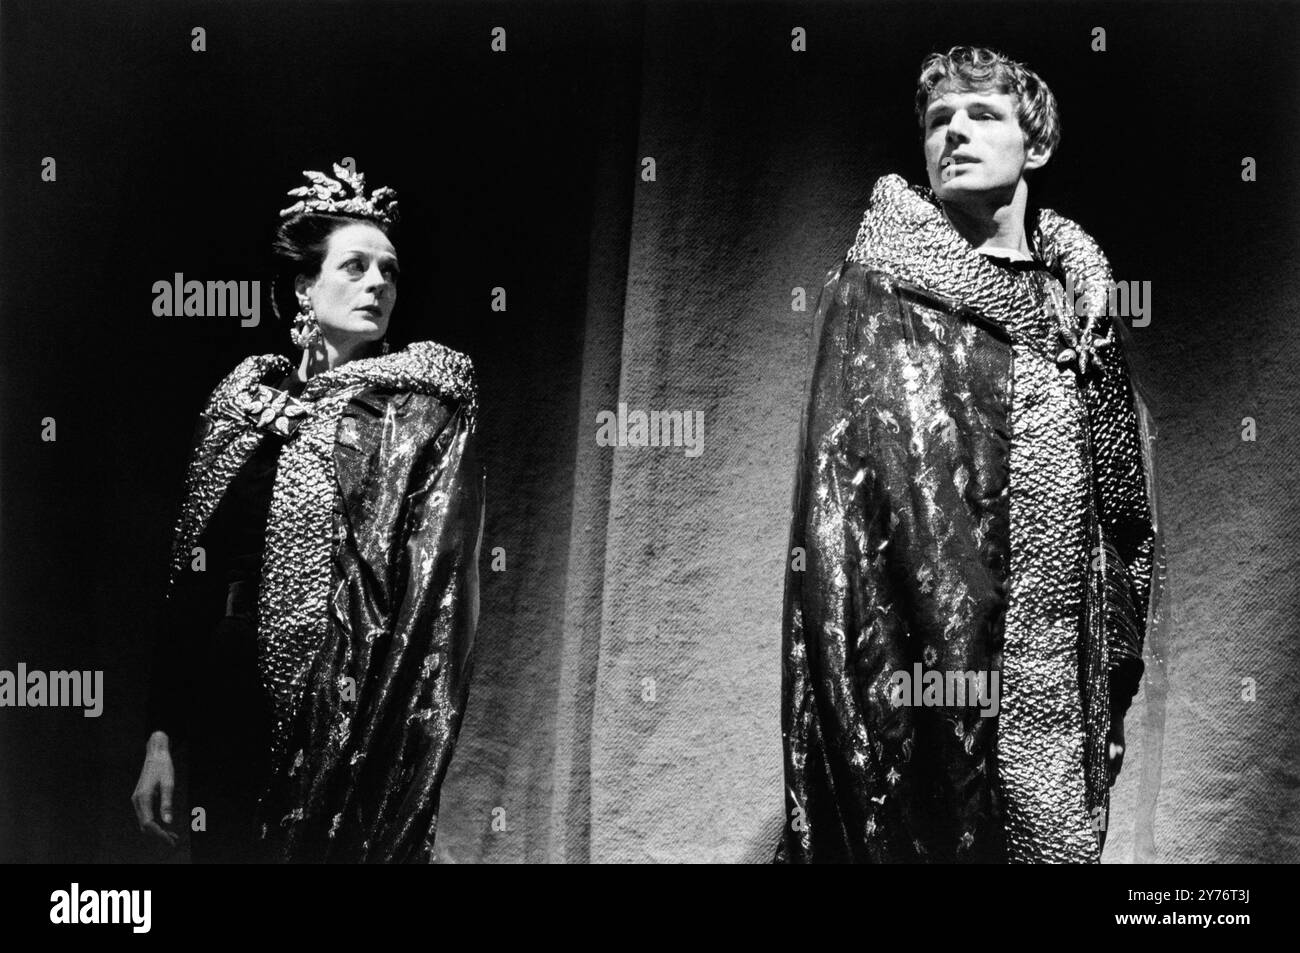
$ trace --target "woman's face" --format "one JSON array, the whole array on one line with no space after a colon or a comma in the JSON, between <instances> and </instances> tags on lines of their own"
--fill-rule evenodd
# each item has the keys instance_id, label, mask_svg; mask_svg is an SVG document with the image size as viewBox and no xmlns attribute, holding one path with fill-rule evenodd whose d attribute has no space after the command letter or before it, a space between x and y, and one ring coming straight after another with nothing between
<instances>
[{"instance_id":1,"label":"woman's face","mask_svg":"<svg viewBox=\"0 0 1300 953\"><path fill-rule=\"evenodd\" d=\"M297 290L307 294L324 336L340 351L349 351L362 342L379 340L384 336L397 295L398 263L393 245L380 229L368 223L359 223L338 228L329 235L324 261L316 278L298 277Z\"/></svg>"}]
</instances>

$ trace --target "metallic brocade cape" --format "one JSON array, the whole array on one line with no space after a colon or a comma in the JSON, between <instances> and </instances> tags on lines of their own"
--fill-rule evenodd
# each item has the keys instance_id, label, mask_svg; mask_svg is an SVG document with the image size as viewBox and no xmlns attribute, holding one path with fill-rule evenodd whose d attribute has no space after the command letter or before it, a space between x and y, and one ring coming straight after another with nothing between
<instances>
[{"instance_id":1,"label":"metallic brocade cape","mask_svg":"<svg viewBox=\"0 0 1300 953\"><path fill-rule=\"evenodd\" d=\"M1122 718L1140 682L1156 552L1150 416L1133 382L1119 341L1098 353L1102 365L1081 375L1074 364L1058 364L1061 318L1062 286L1068 276L1104 334L1110 267L1097 245L1078 225L1046 209L1030 226L1031 247L1047 270L1010 270L988 261L951 228L932 192L892 174L877 181L854 247L823 289L818 307L814 367L802 430L784 604L782 713L787 821L775 860L789 862L1098 862L1109 809L1106 739L1112 718ZM891 677L932 672L997 673L996 705L942 695L929 699L891 689Z\"/></svg>"},{"instance_id":2,"label":"metallic brocade cape","mask_svg":"<svg viewBox=\"0 0 1300 953\"><path fill-rule=\"evenodd\" d=\"M398 353L354 361L311 378L297 401L270 385L290 371L288 359L274 354L248 357L216 387L200 417L172 552L169 599L191 564L191 551L235 475L262 440L283 440L272 493L258 593L257 669L275 718L270 747L271 775L260 803L261 830L271 857L292 862L427 862L431 857L440 791L466 703L478 609L477 564L482 531L484 478L475 449L475 374L468 358L433 342L419 342Z\"/></svg>"}]
</instances>

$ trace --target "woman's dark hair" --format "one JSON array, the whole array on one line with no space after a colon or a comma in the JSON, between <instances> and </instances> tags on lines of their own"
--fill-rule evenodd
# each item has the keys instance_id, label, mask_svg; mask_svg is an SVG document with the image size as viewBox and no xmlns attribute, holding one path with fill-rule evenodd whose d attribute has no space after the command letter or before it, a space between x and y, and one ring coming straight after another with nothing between
<instances>
[{"instance_id":1,"label":"woman's dark hair","mask_svg":"<svg viewBox=\"0 0 1300 953\"><path fill-rule=\"evenodd\" d=\"M299 212L281 221L271 246L274 262L270 296L273 313L281 320L292 318L298 307L295 292L295 281L299 273L313 277L319 274L326 254L329 236L338 229L358 223L370 224L385 234L390 240L394 240L394 227L368 217L316 212Z\"/></svg>"}]
</instances>

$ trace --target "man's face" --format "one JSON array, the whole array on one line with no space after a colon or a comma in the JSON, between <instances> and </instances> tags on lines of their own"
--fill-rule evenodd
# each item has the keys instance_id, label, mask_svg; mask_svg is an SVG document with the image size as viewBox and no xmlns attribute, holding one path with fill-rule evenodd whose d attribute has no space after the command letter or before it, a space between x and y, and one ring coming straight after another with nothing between
<instances>
[{"instance_id":1,"label":"man's face","mask_svg":"<svg viewBox=\"0 0 1300 953\"><path fill-rule=\"evenodd\" d=\"M1037 168L1046 162L1050 153L1040 147L1028 147L1016 113L1016 101L1012 95L995 91L954 91L944 84L937 87L926 110L924 143L927 171L931 187L941 202L961 205L990 194L1013 193L1025 170Z\"/></svg>"}]
</instances>

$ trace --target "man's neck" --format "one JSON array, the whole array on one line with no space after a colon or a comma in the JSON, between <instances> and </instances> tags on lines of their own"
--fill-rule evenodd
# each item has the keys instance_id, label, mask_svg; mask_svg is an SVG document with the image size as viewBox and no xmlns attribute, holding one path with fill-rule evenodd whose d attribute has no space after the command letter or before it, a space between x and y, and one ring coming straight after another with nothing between
<instances>
[{"instance_id":1,"label":"man's neck","mask_svg":"<svg viewBox=\"0 0 1300 953\"><path fill-rule=\"evenodd\" d=\"M959 234L978 251L984 248L1012 249L1027 255L1030 253L1025 233L1024 222L1027 199L1027 186L1022 178L1011 194L1002 193L974 196L970 203L944 203L945 216Z\"/></svg>"}]
</instances>

